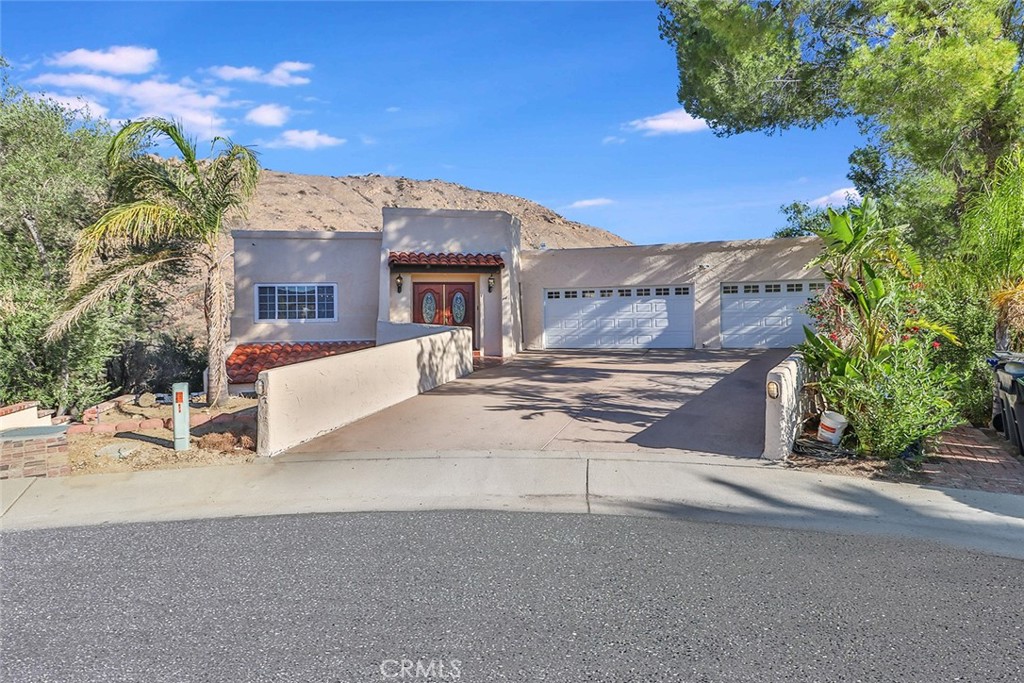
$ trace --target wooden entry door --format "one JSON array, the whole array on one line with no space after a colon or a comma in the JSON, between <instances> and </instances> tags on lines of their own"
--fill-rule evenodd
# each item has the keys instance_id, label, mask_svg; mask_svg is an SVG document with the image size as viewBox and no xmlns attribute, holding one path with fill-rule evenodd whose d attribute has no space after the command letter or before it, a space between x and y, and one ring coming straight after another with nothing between
<instances>
[{"instance_id":1,"label":"wooden entry door","mask_svg":"<svg viewBox=\"0 0 1024 683\"><path fill-rule=\"evenodd\" d=\"M469 327L473 334L473 349L479 348L475 326L475 283L453 282L449 283L413 283L413 323L419 323Z\"/></svg>"}]
</instances>

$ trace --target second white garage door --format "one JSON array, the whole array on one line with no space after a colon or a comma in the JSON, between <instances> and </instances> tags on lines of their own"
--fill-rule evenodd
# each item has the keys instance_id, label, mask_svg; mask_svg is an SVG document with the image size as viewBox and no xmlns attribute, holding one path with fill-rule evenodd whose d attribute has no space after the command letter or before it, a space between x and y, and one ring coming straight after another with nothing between
<instances>
[{"instance_id":1,"label":"second white garage door","mask_svg":"<svg viewBox=\"0 0 1024 683\"><path fill-rule=\"evenodd\" d=\"M612 286L581 289L545 289L544 312L545 347L552 349L593 348L622 349L661 348L694 348L692 286L668 285L637 286Z\"/></svg>"},{"instance_id":2,"label":"second white garage door","mask_svg":"<svg viewBox=\"0 0 1024 683\"><path fill-rule=\"evenodd\" d=\"M812 325L812 320L800 309L810 297L825 289L825 283L816 281L783 281L762 283L729 283L721 285L721 331L723 348L785 348L802 343L805 338L803 327Z\"/></svg>"}]
</instances>

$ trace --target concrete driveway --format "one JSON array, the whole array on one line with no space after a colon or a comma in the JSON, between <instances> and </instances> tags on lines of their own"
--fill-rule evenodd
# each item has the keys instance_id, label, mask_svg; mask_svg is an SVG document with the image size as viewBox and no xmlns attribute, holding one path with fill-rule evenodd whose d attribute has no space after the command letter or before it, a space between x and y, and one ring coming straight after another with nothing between
<instances>
[{"instance_id":1,"label":"concrete driveway","mask_svg":"<svg viewBox=\"0 0 1024 683\"><path fill-rule=\"evenodd\" d=\"M290 450L282 459L293 455L428 451L571 451L640 452L652 449L675 449L751 458L759 457L763 449L765 374L789 353L784 350L693 350L524 352L503 366L481 370Z\"/></svg>"}]
</instances>

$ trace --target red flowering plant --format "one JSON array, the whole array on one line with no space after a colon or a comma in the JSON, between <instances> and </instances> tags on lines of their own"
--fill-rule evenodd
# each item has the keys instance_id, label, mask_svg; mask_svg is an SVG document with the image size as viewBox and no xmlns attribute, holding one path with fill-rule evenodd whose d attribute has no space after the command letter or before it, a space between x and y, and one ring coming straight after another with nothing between
<instances>
[{"instance_id":1,"label":"red flowering plant","mask_svg":"<svg viewBox=\"0 0 1024 683\"><path fill-rule=\"evenodd\" d=\"M831 281L823 293L808 304L806 310L815 322L815 331L805 329L807 341L801 346L807 362L818 378L815 384L830 408L848 417L857 449L862 454L888 458L900 456L924 439L953 425L958 414L950 398L951 376L933 354L941 338L955 344L957 340L948 328L919 316L927 291L921 284L921 261L899 236L900 228L884 228L875 202L865 198L863 204L840 213L828 210L829 224L818 232L824 243L823 252L814 262Z\"/></svg>"}]
</instances>

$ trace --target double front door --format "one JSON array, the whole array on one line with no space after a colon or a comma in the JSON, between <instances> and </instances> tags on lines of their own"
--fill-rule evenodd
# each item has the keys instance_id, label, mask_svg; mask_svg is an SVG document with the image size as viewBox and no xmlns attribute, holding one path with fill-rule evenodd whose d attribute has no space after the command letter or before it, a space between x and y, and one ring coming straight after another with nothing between
<instances>
[{"instance_id":1,"label":"double front door","mask_svg":"<svg viewBox=\"0 0 1024 683\"><path fill-rule=\"evenodd\" d=\"M413 283L413 323L419 323L469 327L473 332L473 347L478 348L475 325L475 283L468 283L452 282L448 283Z\"/></svg>"}]
</instances>

